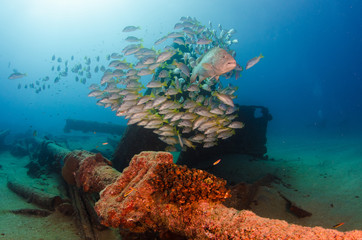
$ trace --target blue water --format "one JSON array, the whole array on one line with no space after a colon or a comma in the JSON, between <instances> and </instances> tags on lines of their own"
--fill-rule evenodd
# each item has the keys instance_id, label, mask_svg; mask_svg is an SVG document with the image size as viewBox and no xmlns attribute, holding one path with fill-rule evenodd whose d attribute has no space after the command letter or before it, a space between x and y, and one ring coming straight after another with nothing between
<instances>
[{"instance_id":1,"label":"blue water","mask_svg":"<svg viewBox=\"0 0 362 240\"><path fill-rule=\"evenodd\" d=\"M125 124L125 120L116 116L108 109L95 105L96 100L87 96L89 83L99 83L102 73L92 74L86 85L75 82L72 73L57 84L52 83L57 73L51 71L53 54L69 61L71 54L75 56L75 62L82 62L85 56L93 58L100 56L102 64L106 65L105 55L114 52L119 52L127 43L123 40L128 34L120 32L125 25L142 26L142 31L137 35L144 38L144 45L150 47L155 40L173 30L173 26L181 16L193 16L206 25L210 19L215 26L219 23L226 28L236 28L239 42L233 46L237 53L236 61L244 66L249 59L262 53L265 57L254 67L242 73L242 79L228 81L239 86L237 103L248 105L262 105L268 107L273 117L269 127L269 134L280 133L302 132L313 129L313 125L322 118L326 123L325 128L338 134L348 129L349 133L362 132L361 122L362 118L361 101L362 84L361 79L361 1L212 1L211 5L209 1L176 1L171 3L164 1L109 1L105 3L101 1L22 1L1 2L0 15L1 48L0 55L0 84L1 88L0 101L2 108L0 123L1 128L9 128L14 132L27 130L30 126L40 132L62 133L65 118L88 119ZM23 86L49 75L51 88L37 94ZM7 79L14 69L28 74L26 78L12 80ZM17 89L18 83L22 84L22 89Z\"/></svg>"}]
</instances>

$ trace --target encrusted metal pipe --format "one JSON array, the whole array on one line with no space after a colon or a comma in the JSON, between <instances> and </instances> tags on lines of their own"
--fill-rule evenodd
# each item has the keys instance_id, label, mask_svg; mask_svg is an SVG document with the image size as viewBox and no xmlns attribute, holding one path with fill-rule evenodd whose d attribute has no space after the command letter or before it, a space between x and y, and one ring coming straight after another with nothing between
<instances>
[{"instance_id":1,"label":"encrusted metal pipe","mask_svg":"<svg viewBox=\"0 0 362 240\"><path fill-rule=\"evenodd\" d=\"M62 152L65 163L63 169L63 176L69 184L75 184L86 192L100 192L100 198L94 207L103 225L116 228L120 227L135 232L144 232L150 230L161 232L172 232L191 239L362 239L362 231L338 232L340 231L318 227L310 228L287 223L286 221L270 219L259 217L250 211L239 211L235 209L226 207L220 202L230 194L224 187L223 181L201 170L191 169L181 166L175 165L172 160L172 154L165 152L143 152L133 157L129 166L121 173L113 169L110 162L99 154L95 154L84 151L75 151L71 152L59 151L59 147L53 147L51 142L45 146L57 152L52 154L60 156Z\"/></svg>"}]
</instances>

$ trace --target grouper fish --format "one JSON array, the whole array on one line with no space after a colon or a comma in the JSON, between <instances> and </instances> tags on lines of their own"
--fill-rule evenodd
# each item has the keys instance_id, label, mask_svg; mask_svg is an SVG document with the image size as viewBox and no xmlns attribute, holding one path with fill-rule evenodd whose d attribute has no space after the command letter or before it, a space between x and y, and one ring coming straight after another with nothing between
<instances>
[{"instance_id":1,"label":"grouper fish","mask_svg":"<svg viewBox=\"0 0 362 240\"><path fill-rule=\"evenodd\" d=\"M236 67L236 61L227 51L223 49L218 47L214 47L198 59L198 64L194 68L192 72L191 79L191 83L195 82L197 76L199 76L199 82L201 82L208 77L215 78L218 80L219 76L232 70Z\"/></svg>"}]
</instances>

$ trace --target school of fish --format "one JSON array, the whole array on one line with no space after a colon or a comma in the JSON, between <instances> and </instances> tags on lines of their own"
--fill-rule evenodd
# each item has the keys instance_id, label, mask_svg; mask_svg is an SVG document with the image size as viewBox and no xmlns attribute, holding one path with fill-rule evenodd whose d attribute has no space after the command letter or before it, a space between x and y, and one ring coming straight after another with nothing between
<instances>
[{"instance_id":1,"label":"school of fish","mask_svg":"<svg viewBox=\"0 0 362 240\"><path fill-rule=\"evenodd\" d=\"M123 116L128 120L128 124L135 124L151 130L159 136L160 140L168 144L167 151L175 151L178 149L195 148L200 145L205 148L216 146L219 140L226 139L235 134L235 129L243 128L244 124L235 120L238 110L233 101L237 87L230 85L224 87L219 80L220 76L238 78L243 69L234 59L236 54L234 50L230 49L231 45L237 43L238 39L233 39L234 29L224 30L221 25L214 29L211 22L206 26L201 24L196 18L182 17L179 22L175 24L174 31L158 39L152 48L146 48L141 44L142 40L130 35L125 40L132 43L123 48L122 53L117 54L117 58L110 61L108 67L105 71L99 85L94 83L90 87L91 91L88 96L98 98L97 104L105 107L109 107L119 116ZM127 33L138 31L141 27L127 26L122 31ZM259 56L249 63L249 68L260 60ZM128 56L136 57L136 62L127 61ZM160 44L167 45L161 50L155 50ZM146 80L147 84L143 84Z\"/></svg>"},{"instance_id":2,"label":"school of fish","mask_svg":"<svg viewBox=\"0 0 362 240\"><path fill-rule=\"evenodd\" d=\"M38 78L38 79L29 83L27 81L23 83L19 83L17 88L20 89L23 87L23 89L34 89L35 93L41 93L41 92L51 88L52 85L60 83L64 78L73 77L75 81L85 85L92 77L92 73L96 74L99 72L103 72L107 69L101 63L100 55L93 58L86 56L82 58L77 60L73 54L69 59L63 60L62 57L56 57L54 54L51 58L51 63L53 64L51 68L52 75L56 75L52 78L50 74L46 76ZM20 73L18 70L14 69L12 74L9 75L8 79L12 80L19 79L26 77L28 75L25 73ZM119 57L118 54L113 53L106 56L106 60ZM92 67L92 61L96 65Z\"/></svg>"}]
</instances>

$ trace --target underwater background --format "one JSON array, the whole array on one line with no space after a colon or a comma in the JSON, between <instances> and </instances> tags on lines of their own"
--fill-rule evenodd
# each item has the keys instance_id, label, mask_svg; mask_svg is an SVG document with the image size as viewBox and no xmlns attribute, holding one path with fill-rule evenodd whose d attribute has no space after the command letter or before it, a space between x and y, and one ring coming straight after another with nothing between
<instances>
[{"instance_id":1,"label":"underwater background","mask_svg":"<svg viewBox=\"0 0 362 240\"><path fill-rule=\"evenodd\" d=\"M89 91L87 87L92 83L99 83L102 73L94 74L85 85L75 82L74 75L70 75L57 84L52 83L58 72L51 72L53 54L67 60L74 54L75 62L82 62L85 56L94 58L100 55L101 62L106 65L106 55L121 50L127 44L123 39L128 35L120 31L127 25L142 26L142 30L136 34L144 39L143 45L150 46L160 37L170 32L181 16L195 16L200 22L207 24L209 20L216 24L237 30L235 36L240 42L231 46L237 53L236 61L243 65L250 59L262 53L265 57L256 67L244 72L239 80L229 79L230 83L239 87L234 102L246 105L260 105L268 107L274 118L269 124L268 133L286 135L314 133L322 130L313 127L317 121L326 121L324 133L339 135L361 133L361 61L359 57L361 50L361 3L357 1L252 1L197 1L170 2L158 1L104 1L13 1L1 4L1 46L0 65L2 116L0 122L2 128L9 128L14 132L24 132L31 126L41 132L61 133L66 118L89 119L125 124L125 120L116 116L108 109L97 106L94 99L86 97ZM37 94L29 89L17 89L18 84L28 84L46 76L50 77L50 88ZM14 69L27 74L24 78L11 80L7 79Z\"/></svg>"},{"instance_id":2,"label":"underwater background","mask_svg":"<svg viewBox=\"0 0 362 240\"><path fill-rule=\"evenodd\" d=\"M206 25L211 21L215 27L220 24L226 29L234 28L236 32L233 37L239 41L230 48L236 52L235 61L245 68L247 61L261 54L265 56L255 66L242 72L239 79L221 77L221 81L238 87L234 104L266 106L272 116L267 128L267 156L280 161L274 164L275 169L282 169L284 165L292 168L290 182L294 187L303 189L313 196L313 200L325 198L334 200L333 214L338 217L330 219L329 226L353 219L347 226L341 226L341 230L362 229L361 201L355 197L362 197L362 96L362 2L357 0L335 1L293 1L281 0L271 1L263 0L249 1L223 0L173 1L61 0L57 1L35 0L0 1L0 104L1 108L0 129L10 129L10 134L6 139L9 144L20 136L35 134L40 137L49 136L70 136L80 134L76 132L67 134L63 131L66 119L76 119L127 125L127 120L116 115L111 109L96 105L97 99L88 97L90 84L99 84L104 72L92 70L97 66L108 65L107 55L120 52L128 43L124 40L129 34L121 31L125 27L130 25L142 27L134 35L142 39L144 47L151 47L157 39L170 33L182 16L191 16ZM76 74L71 73L54 82L59 72L51 69L69 60L69 69L80 62L84 65L85 57L91 59L91 77L84 83L75 80ZM23 77L16 79L7 78L16 71L27 74ZM38 92L28 86L37 82L45 88ZM233 160L237 166L236 156L226 156L230 161L228 167L233 168ZM319 222L305 220L302 224L316 226ZM320 183L319 176L330 176L327 182ZM52 60L52 55L62 58L62 63ZM313 209L304 199L302 203ZM79 142L77 148L83 148ZM349 201L346 194L352 196Z\"/></svg>"}]
</instances>

